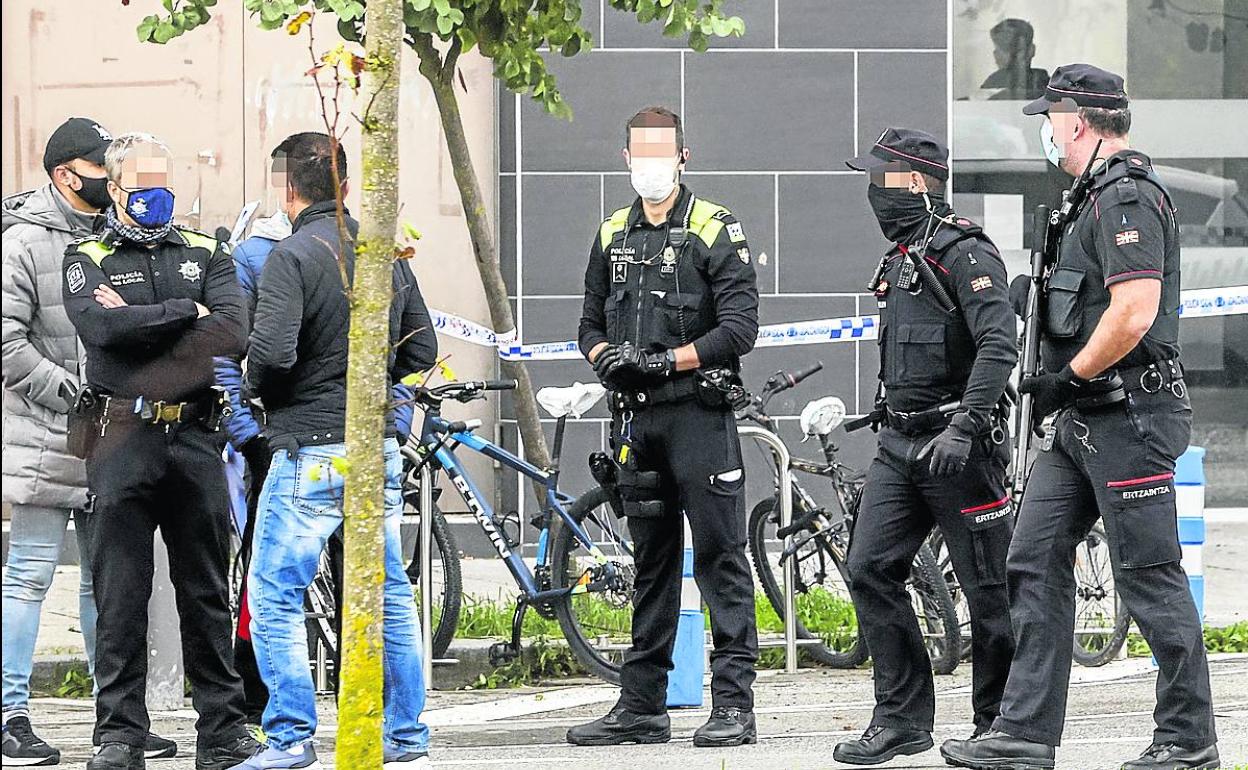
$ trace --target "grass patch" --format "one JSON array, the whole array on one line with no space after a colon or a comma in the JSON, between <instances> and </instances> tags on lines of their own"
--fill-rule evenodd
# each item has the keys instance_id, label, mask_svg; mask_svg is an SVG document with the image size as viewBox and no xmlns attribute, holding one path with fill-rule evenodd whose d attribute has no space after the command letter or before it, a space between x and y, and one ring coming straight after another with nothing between
<instances>
[{"instance_id":1,"label":"grass patch","mask_svg":"<svg viewBox=\"0 0 1248 770\"><path fill-rule=\"evenodd\" d=\"M1207 653L1248 653L1248 621L1241 621L1225 627L1204 627L1204 643ZM1144 657L1152 655L1151 649L1141 634L1132 632L1127 638L1127 648L1129 657Z\"/></svg>"}]
</instances>

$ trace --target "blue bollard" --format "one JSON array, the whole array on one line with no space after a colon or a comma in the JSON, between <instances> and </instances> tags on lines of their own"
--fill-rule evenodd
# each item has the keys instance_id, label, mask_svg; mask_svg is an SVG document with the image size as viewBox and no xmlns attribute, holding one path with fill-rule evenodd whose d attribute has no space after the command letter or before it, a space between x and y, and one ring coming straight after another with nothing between
<instances>
[{"instance_id":1,"label":"blue bollard","mask_svg":"<svg viewBox=\"0 0 1248 770\"><path fill-rule=\"evenodd\" d=\"M682 577L682 599L673 654L674 669L670 673L668 678L667 707L701 707L703 703L703 682L706 671L705 622L700 595L693 577L693 560L692 537L686 520L685 525L685 544Z\"/></svg>"}]
</instances>

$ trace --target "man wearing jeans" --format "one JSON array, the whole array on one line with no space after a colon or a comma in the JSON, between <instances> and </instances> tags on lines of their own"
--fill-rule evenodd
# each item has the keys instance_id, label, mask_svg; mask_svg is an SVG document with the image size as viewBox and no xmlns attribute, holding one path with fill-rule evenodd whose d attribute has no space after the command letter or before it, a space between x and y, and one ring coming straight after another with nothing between
<instances>
[{"instance_id":1,"label":"man wearing jeans","mask_svg":"<svg viewBox=\"0 0 1248 770\"><path fill-rule=\"evenodd\" d=\"M341 231L336 213L336 196L347 192L335 188L330 160L336 147L324 133L301 133L286 139L274 153L275 169L284 171L286 184L283 206L292 222L293 234L271 250L260 281L248 354L247 387L262 400L269 420L265 431L274 454L259 502L249 578L252 638L261 675L270 693L262 724L270 744L235 770L266 770L320 767L312 743L317 721L304 620L303 595L315 576L325 544L342 522L343 479L333 463L344 455L349 307L342 280L354 275L356 222L347 215ZM427 767L429 734L420 717L425 700L419 629L412 592L401 553L402 463L392 414L386 424L384 656L384 765L386 769ZM394 262L389 371L391 382L434 365L437 340L415 278L405 261ZM337 147L338 178L346 179L346 154Z\"/></svg>"}]
</instances>

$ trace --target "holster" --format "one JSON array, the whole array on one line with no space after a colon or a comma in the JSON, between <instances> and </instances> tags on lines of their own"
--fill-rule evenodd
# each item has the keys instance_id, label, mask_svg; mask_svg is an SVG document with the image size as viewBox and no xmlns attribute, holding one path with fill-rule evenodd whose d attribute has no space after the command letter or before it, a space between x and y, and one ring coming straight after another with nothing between
<instances>
[{"instance_id":1,"label":"holster","mask_svg":"<svg viewBox=\"0 0 1248 770\"><path fill-rule=\"evenodd\" d=\"M620 503L617 514L641 518L662 516L666 510L662 492L662 481L659 471L639 470L635 445L622 439L613 439L616 453L614 458L608 458L613 465L614 487ZM600 466L597 473L607 476L613 472ZM591 472L595 468L591 460Z\"/></svg>"},{"instance_id":2,"label":"holster","mask_svg":"<svg viewBox=\"0 0 1248 770\"><path fill-rule=\"evenodd\" d=\"M80 459L86 459L102 434L99 419L102 408L102 400L89 384L79 390L67 415L67 450L71 455Z\"/></svg>"},{"instance_id":3,"label":"holster","mask_svg":"<svg viewBox=\"0 0 1248 770\"><path fill-rule=\"evenodd\" d=\"M1126 391L1122 377L1118 373L1114 372L1107 375L1093 379L1080 387L1079 394L1074 400L1074 407L1082 412L1094 411L1112 406L1126 400Z\"/></svg>"}]
</instances>

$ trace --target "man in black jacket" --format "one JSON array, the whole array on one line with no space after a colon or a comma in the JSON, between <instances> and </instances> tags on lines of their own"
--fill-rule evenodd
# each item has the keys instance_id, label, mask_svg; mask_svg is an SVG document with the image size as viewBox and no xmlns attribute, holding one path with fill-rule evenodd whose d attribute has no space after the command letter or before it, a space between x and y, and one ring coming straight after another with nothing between
<instances>
[{"instance_id":1,"label":"man in black jacket","mask_svg":"<svg viewBox=\"0 0 1248 770\"><path fill-rule=\"evenodd\" d=\"M252 636L262 677L271 694L262 722L269 747L238 767L243 770L309 767L317 762L312 743L316 725L315 699L304 630L303 595L315 576L323 548L342 521L343 478L335 464L344 457L349 308L344 282L354 277L356 222L344 211L341 222L336 212L336 191L330 166L335 144L323 133L300 133L283 142L273 156L285 165L286 197L284 207L293 224L293 234L273 248L261 277L248 353L247 387L263 401L268 418L266 432L274 454L258 507L249 579ZM386 511L384 642L387 662L384 747L386 768L417 767L427 763L429 731L419 719L425 700L418 623L400 542L402 464L392 415L387 418L385 447ZM436 336L414 276L405 261L394 265L389 370L391 381L430 368L436 360ZM346 179L346 153L336 147L339 179Z\"/></svg>"}]
</instances>

